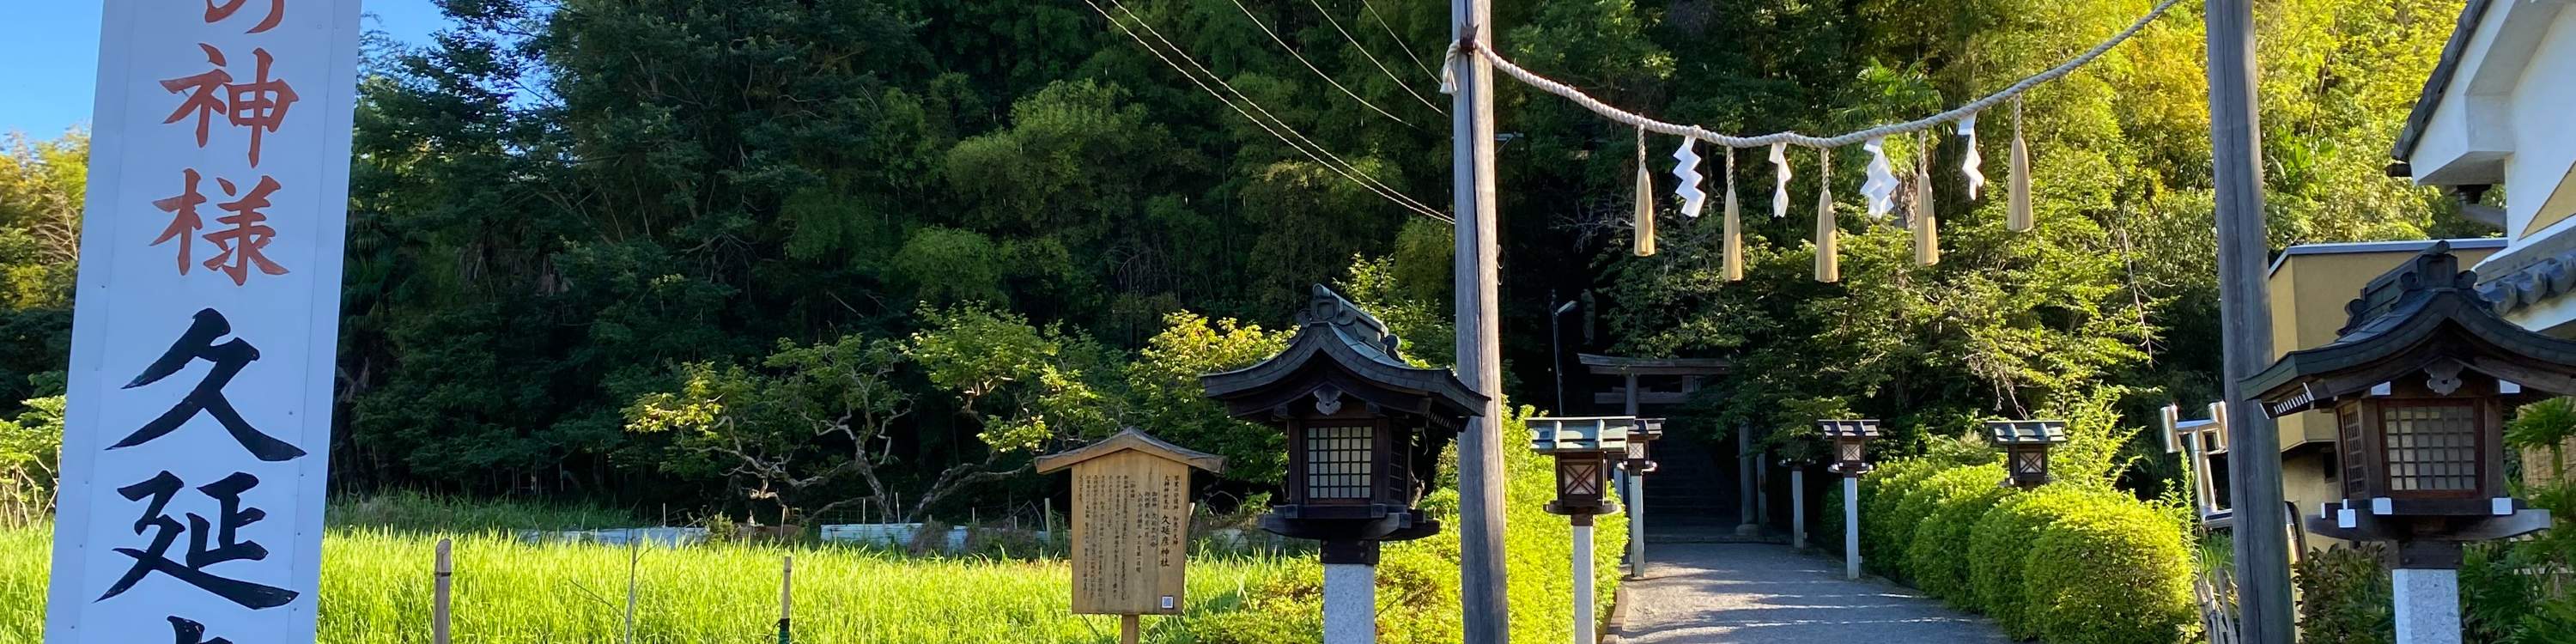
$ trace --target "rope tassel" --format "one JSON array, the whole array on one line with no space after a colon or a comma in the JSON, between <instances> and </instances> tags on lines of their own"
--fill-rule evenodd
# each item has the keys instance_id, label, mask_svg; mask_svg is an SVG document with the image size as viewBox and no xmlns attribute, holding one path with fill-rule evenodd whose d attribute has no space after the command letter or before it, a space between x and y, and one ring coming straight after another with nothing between
<instances>
[{"instance_id":1,"label":"rope tassel","mask_svg":"<svg viewBox=\"0 0 2576 644\"><path fill-rule=\"evenodd\" d=\"M1817 202L1815 280L1830 283L1839 281L1839 265L1838 228L1829 186L1831 177L1832 148L1820 146L1819 197Z\"/></svg>"},{"instance_id":2,"label":"rope tassel","mask_svg":"<svg viewBox=\"0 0 2576 644\"><path fill-rule=\"evenodd\" d=\"M1654 194L1647 162L1643 129L1638 129L1638 134L1635 206L1635 255L1641 257L1654 255L1656 251L1655 243Z\"/></svg>"},{"instance_id":3,"label":"rope tassel","mask_svg":"<svg viewBox=\"0 0 2576 644\"><path fill-rule=\"evenodd\" d=\"M1936 265L1940 260L1940 250L1938 245L1937 216L1935 212L1934 193L1930 179L1932 136L1918 136L1918 161L1915 165L1916 172L1914 189L1915 213L1911 219L1914 226L1915 252L1918 263L1925 266Z\"/></svg>"},{"instance_id":4,"label":"rope tassel","mask_svg":"<svg viewBox=\"0 0 2576 644\"><path fill-rule=\"evenodd\" d=\"M1743 281L1744 262L1737 192L1734 180L1734 148L1726 148L1725 179L1725 190L1722 204L1724 233L1724 276L1726 281Z\"/></svg>"},{"instance_id":5,"label":"rope tassel","mask_svg":"<svg viewBox=\"0 0 2576 644\"><path fill-rule=\"evenodd\" d=\"M2013 108L2013 137L2009 162L2010 167L2009 198L2007 229L2014 232L2028 231L2035 226L2032 208L2029 154L2023 131L2022 102L2016 97Z\"/></svg>"}]
</instances>

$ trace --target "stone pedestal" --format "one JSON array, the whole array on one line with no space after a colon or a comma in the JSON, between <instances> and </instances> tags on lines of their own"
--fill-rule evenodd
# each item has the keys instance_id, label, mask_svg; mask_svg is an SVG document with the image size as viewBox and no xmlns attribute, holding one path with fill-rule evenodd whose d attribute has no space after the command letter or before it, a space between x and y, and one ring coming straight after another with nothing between
<instances>
[{"instance_id":1,"label":"stone pedestal","mask_svg":"<svg viewBox=\"0 0 2576 644\"><path fill-rule=\"evenodd\" d=\"M2457 571L2452 569L2399 568L2392 570L2397 644L2461 644L2463 637Z\"/></svg>"},{"instance_id":2,"label":"stone pedestal","mask_svg":"<svg viewBox=\"0 0 2576 644\"><path fill-rule=\"evenodd\" d=\"M1376 634L1374 596L1374 566L1359 564L1329 564L1324 565L1323 607L1324 627L1323 644L1374 644Z\"/></svg>"}]
</instances>

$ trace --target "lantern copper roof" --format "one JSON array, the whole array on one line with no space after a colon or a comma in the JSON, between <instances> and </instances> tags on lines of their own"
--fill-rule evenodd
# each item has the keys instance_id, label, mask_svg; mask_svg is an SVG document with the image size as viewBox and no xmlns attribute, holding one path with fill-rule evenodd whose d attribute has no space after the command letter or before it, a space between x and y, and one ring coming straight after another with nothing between
<instances>
[{"instance_id":1,"label":"lantern copper roof","mask_svg":"<svg viewBox=\"0 0 2576 644\"><path fill-rule=\"evenodd\" d=\"M1300 329L1286 350L1258 364L1240 369L1200 376L1207 396L1227 403L1230 413L1239 417L1265 416L1305 397L1337 400L1344 394L1381 410L1423 416L1453 429L1467 417L1477 415L1487 397L1472 390L1447 369L1415 367L1399 356L1399 341L1380 320L1324 286L1315 285L1308 305L1299 315Z\"/></svg>"},{"instance_id":2,"label":"lantern copper roof","mask_svg":"<svg viewBox=\"0 0 2576 644\"><path fill-rule=\"evenodd\" d=\"M1817 425L1824 436L1831 438L1875 438L1880 436L1880 420L1852 419L1850 420L1818 420Z\"/></svg>"},{"instance_id":3,"label":"lantern copper roof","mask_svg":"<svg viewBox=\"0 0 2576 644\"><path fill-rule=\"evenodd\" d=\"M1533 451L1544 454L1589 452L1610 453L1623 453L1632 437L1647 431L1641 428L1650 423L1661 425L1659 420L1628 417L1579 417L1575 418L1532 418L1525 420L1531 434Z\"/></svg>"},{"instance_id":4,"label":"lantern copper roof","mask_svg":"<svg viewBox=\"0 0 2576 644\"><path fill-rule=\"evenodd\" d=\"M2475 288L2475 274L2461 270L2447 243L2436 243L2411 261L2373 280L2347 305L2348 319L2335 341L2319 347L2290 352L2264 371L2246 379L2243 384L2263 401L2269 415L2280 416L2316 408L2339 398L2368 391L2380 384L2418 372L2456 368L2477 372L2533 390L2530 394L2576 395L2576 342L2529 331L2502 318Z\"/></svg>"},{"instance_id":5,"label":"lantern copper roof","mask_svg":"<svg viewBox=\"0 0 2576 644\"><path fill-rule=\"evenodd\" d=\"M2020 421L1986 421L1985 426L1990 442L1997 445L2037 445L2067 443L2066 420L2024 420Z\"/></svg>"}]
</instances>

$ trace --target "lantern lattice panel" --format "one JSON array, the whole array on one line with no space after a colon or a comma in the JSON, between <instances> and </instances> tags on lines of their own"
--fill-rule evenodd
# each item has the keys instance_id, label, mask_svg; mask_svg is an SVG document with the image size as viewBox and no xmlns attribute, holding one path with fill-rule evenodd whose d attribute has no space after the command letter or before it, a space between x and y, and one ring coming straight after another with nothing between
<instances>
[{"instance_id":1,"label":"lantern lattice panel","mask_svg":"<svg viewBox=\"0 0 2576 644\"><path fill-rule=\"evenodd\" d=\"M2046 452L2036 451L2021 451L2012 454L2014 464L2013 473L2018 474L2033 475L2044 474L2047 470Z\"/></svg>"},{"instance_id":2,"label":"lantern lattice panel","mask_svg":"<svg viewBox=\"0 0 2576 644\"><path fill-rule=\"evenodd\" d=\"M1560 470L1560 488L1567 495L1602 495L1601 482L1604 478L1601 470L1601 462L1582 462L1580 463L1566 463Z\"/></svg>"},{"instance_id":3,"label":"lantern lattice panel","mask_svg":"<svg viewBox=\"0 0 2576 644\"><path fill-rule=\"evenodd\" d=\"M2475 492L2478 488L2480 447L2476 406L2463 402L2412 401L2401 404L2383 403L2381 410L2385 443L2387 447L2390 489L2394 491L2434 493L2455 492Z\"/></svg>"},{"instance_id":4,"label":"lantern lattice panel","mask_svg":"<svg viewBox=\"0 0 2576 644\"><path fill-rule=\"evenodd\" d=\"M1338 499L1367 499L1371 497L1372 487L1373 427L1363 426L1312 427L1305 431L1307 498L1315 500Z\"/></svg>"}]
</instances>

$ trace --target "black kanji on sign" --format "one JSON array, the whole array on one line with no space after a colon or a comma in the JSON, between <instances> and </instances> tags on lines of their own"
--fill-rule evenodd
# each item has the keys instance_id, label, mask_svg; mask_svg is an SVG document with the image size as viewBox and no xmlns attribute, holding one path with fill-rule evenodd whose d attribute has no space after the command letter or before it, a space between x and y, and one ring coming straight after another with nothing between
<instances>
[{"instance_id":1,"label":"black kanji on sign","mask_svg":"<svg viewBox=\"0 0 2576 644\"><path fill-rule=\"evenodd\" d=\"M136 559L136 563L96 601L104 601L128 591L152 572L160 572L250 609L265 609L287 604L299 595L294 591L217 576L202 570L213 565L237 560L262 561L269 552L256 542L238 540L237 530L266 518L263 509L241 507L241 494L257 485L259 480L250 474L237 472L217 482L196 488L203 494L220 502L218 515L212 523L194 513L187 514L188 524L184 527L164 511L185 483L165 470L149 480L117 489L120 494L131 501L150 499L145 513L133 524L136 535L154 532L148 549L118 548L114 551ZM185 564L168 559L168 552L183 532L191 537ZM209 548L209 532L213 533L214 544Z\"/></svg>"},{"instance_id":2,"label":"black kanji on sign","mask_svg":"<svg viewBox=\"0 0 2576 644\"><path fill-rule=\"evenodd\" d=\"M189 393L166 412L107 449L111 450L144 444L176 430L201 412L213 416L235 440L259 460L273 462L290 460L306 454L300 448L267 435L248 423L231 405L223 390L244 367L260 358L258 349L239 337L218 345L212 341L231 333L231 326L221 313L210 307L195 313L191 326L163 355L122 388L129 389L150 385L180 370L199 358L215 364L204 379Z\"/></svg>"},{"instance_id":3,"label":"black kanji on sign","mask_svg":"<svg viewBox=\"0 0 2576 644\"><path fill-rule=\"evenodd\" d=\"M230 640L223 638L205 639L205 627L198 622L175 616L171 616L167 618L174 630L175 644L231 644Z\"/></svg>"}]
</instances>

